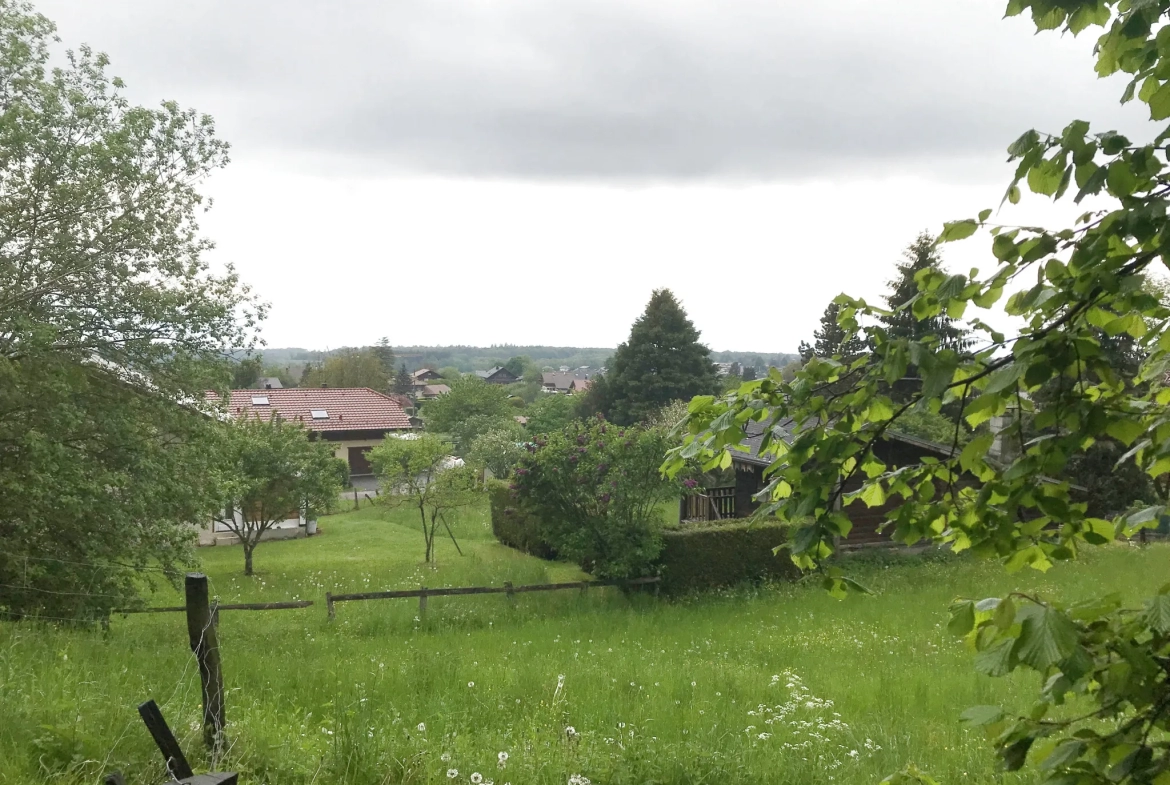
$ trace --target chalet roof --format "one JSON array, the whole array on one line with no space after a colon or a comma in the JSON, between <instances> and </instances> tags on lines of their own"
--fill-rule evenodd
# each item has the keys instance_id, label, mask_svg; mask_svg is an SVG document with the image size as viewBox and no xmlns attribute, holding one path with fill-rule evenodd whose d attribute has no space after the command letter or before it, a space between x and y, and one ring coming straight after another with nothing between
<instances>
[{"instance_id":1,"label":"chalet roof","mask_svg":"<svg viewBox=\"0 0 1170 785\"><path fill-rule=\"evenodd\" d=\"M432 369L424 367L416 370L411 373L411 377L416 380L421 380L434 378L438 378L439 374Z\"/></svg>"},{"instance_id":2,"label":"chalet roof","mask_svg":"<svg viewBox=\"0 0 1170 785\"><path fill-rule=\"evenodd\" d=\"M747 452L732 449L731 454L733 462L762 466L769 466L775 457L760 456L759 452L764 435L767 429L766 423L754 421L750 421L745 424L745 437L741 442L741 446L746 447ZM885 438L914 446L926 452L935 453L941 458L950 458L953 454L951 446L892 431L885 434ZM778 437L788 444L792 443L794 439L793 429L796 421L791 418L786 418L772 426L774 437Z\"/></svg>"},{"instance_id":3,"label":"chalet roof","mask_svg":"<svg viewBox=\"0 0 1170 785\"><path fill-rule=\"evenodd\" d=\"M409 430L412 426L401 405L389 397L368 388L287 388L283 389L259 390L231 390L228 411L232 417L247 416L270 417L277 414L286 421L300 422L313 431L365 430ZM211 392L208 397L214 400L219 397Z\"/></svg>"},{"instance_id":4,"label":"chalet roof","mask_svg":"<svg viewBox=\"0 0 1170 785\"><path fill-rule=\"evenodd\" d=\"M490 379L498 374L502 372L509 377L516 378L512 373L502 366L496 366L485 371L475 371L475 374L482 379Z\"/></svg>"},{"instance_id":5,"label":"chalet roof","mask_svg":"<svg viewBox=\"0 0 1170 785\"><path fill-rule=\"evenodd\" d=\"M560 391L569 391L573 382L578 380L576 376L570 372L542 372L542 385L546 387L552 387Z\"/></svg>"},{"instance_id":6,"label":"chalet roof","mask_svg":"<svg viewBox=\"0 0 1170 785\"><path fill-rule=\"evenodd\" d=\"M261 389L282 389L283 385L278 377L263 377L258 382L258 387Z\"/></svg>"},{"instance_id":7,"label":"chalet roof","mask_svg":"<svg viewBox=\"0 0 1170 785\"><path fill-rule=\"evenodd\" d=\"M423 397L436 397L450 392L450 387L445 384L437 384L435 385L424 385L421 389L420 395Z\"/></svg>"}]
</instances>

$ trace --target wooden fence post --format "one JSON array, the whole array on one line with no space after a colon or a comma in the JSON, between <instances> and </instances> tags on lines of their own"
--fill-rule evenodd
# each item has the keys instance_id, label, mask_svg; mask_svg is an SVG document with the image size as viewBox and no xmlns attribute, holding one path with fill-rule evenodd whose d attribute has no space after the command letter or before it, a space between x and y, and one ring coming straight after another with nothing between
<instances>
[{"instance_id":1,"label":"wooden fence post","mask_svg":"<svg viewBox=\"0 0 1170 785\"><path fill-rule=\"evenodd\" d=\"M201 573L187 573L185 582L187 623L191 648L198 662L202 686L204 730L204 741L207 746L214 749L222 744L225 723L224 712L224 693L216 626L209 603L208 577Z\"/></svg>"},{"instance_id":2,"label":"wooden fence post","mask_svg":"<svg viewBox=\"0 0 1170 785\"><path fill-rule=\"evenodd\" d=\"M167 771L174 779L182 779L194 776L193 772L172 732L167 724L154 700L149 700L139 705L138 710L147 728L164 758Z\"/></svg>"},{"instance_id":3,"label":"wooden fence post","mask_svg":"<svg viewBox=\"0 0 1170 785\"><path fill-rule=\"evenodd\" d=\"M425 586L420 586L419 605L419 620L422 621L425 615L427 604L427 590Z\"/></svg>"},{"instance_id":4,"label":"wooden fence post","mask_svg":"<svg viewBox=\"0 0 1170 785\"><path fill-rule=\"evenodd\" d=\"M329 620L331 621L335 619L335 608L333 600L333 596L331 592L326 592L327 614Z\"/></svg>"},{"instance_id":5,"label":"wooden fence post","mask_svg":"<svg viewBox=\"0 0 1170 785\"><path fill-rule=\"evenodd\" d=\"M355 510L360 510L358 492L358 490L355 486L354 491L354 498Z\"/></svg>"}]
</instances>

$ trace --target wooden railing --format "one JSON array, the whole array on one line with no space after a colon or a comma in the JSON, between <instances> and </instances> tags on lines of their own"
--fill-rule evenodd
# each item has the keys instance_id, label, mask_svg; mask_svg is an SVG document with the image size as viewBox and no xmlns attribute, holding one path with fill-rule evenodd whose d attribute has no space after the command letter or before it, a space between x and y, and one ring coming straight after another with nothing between
<instances>
[{"instance_id":1,"label":"wooden railing","mask_svg":"<svg viewBox=\"0 0 1170 785\"><path fill-rule=\"evenodd\" d=\"M591 587L645 585L658 583L661 578L654 576L621 581L584 581L561 583L512 586L511 582L505 582L503 586L497 587L482 586L472 587L428 588L424 586L417 590L401 590L340 594L326 593L327 614L329 619L335 618L335 602L389 599L418 598L420 615L426 611L427 597L436 597L502 593L508 595L509 599L520 593L552 591L571 589L587 590Z\"/></svg>"},{"instance_id":2,"label":"wooden railing","mask_svg":"<svg viewBox=\"0 0 1170 785\"><path fill-rule=\"evenodd\" d=\"M735 486L729 486L705 489L702 493L685 496L680 500L680 520L687 521L712 521L738 517L736 511Z\"/></svg>"}]
</instances>

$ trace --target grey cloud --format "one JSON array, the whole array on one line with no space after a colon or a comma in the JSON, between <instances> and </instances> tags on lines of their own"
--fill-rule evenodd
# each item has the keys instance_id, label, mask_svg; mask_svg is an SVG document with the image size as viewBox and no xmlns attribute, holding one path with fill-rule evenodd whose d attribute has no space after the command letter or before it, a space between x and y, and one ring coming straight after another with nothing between
<instances>
[{"instance_id":1,"label":"grey cloud","mask_svg":"<svg viewBox=\"0 0 1170 785\"><path fill-rule=\"evenodd\" d=\"M494 177L660 179L714 177L773 179L814 176L848 170L878 173L988 159L1029 126L1055 130L1077 116L1125 127L1142 125L1138 112L1118 110L1119 83L1094 79L1087 40L1063 41L1052 35L1034 37L1024 20L999 21L1003 0L870 0L735 2L556 0L402 0L395 2L300 0L202 0L181 3L146 0L42 0L40 7L59 23L66 43L88 42L109 52L139 98L175 98L216 115L225 136L243 151L326 161L351 169Z\"/></svg>"}]
</instances>

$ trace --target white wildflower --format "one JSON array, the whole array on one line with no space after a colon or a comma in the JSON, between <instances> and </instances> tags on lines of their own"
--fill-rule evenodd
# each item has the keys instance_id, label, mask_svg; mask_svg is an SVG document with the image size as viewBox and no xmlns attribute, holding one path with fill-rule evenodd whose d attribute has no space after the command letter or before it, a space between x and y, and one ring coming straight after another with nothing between
<instances>
[{"instance_id":1,"label":"white wildflower","mask_svg":"<svg viewBox=\"0 0 1170 785\"><path fill-rule=\"evenodd\" d=\"M497 756L498 760L498 767L502 769L505 767L509 758L509 754L505 751L500 751Z\"/></svg>"},{"instance_id":2,"label":"white wildflower","mask_svg":"<svg viewBox=\"0 0 1170 785\"><path fill-rule=\"evenodd\" d=\"M473 772L470 777L470 782L474 785L482 785L483 781L482 775L478 772Z\"/></svg>"},{"instance_id":3,"label":"white wildflower","mask_svg":"<svg viewBox=\"0 0 1170 785\"><path fill-rule=\"evenodd\" d=\"M421 733L425 733L426 731L426 727L425 723L420 722L417 726L417 730Z\"/></svg>"},{"instance_id":4,"label":"white wildflower","mask_svg":"<svg viewBox=\"0 0 1170 785\"><path fill-rule=\"evenodd\" d=\"M458 777L458 770L454 768L447 769L447 779L454 779Z\"/></svg>"},{"instance_id":5,"label":"white wildflower","mask_svg":"<svg viewBox=\"0 0 1170 785\"><path fill-rule=\"evenodd\" d=\"M451 758L451 754L448 752L443 752L440 757L441 762L445 763L450 762Z\"/></svg>"}]
</instances>

